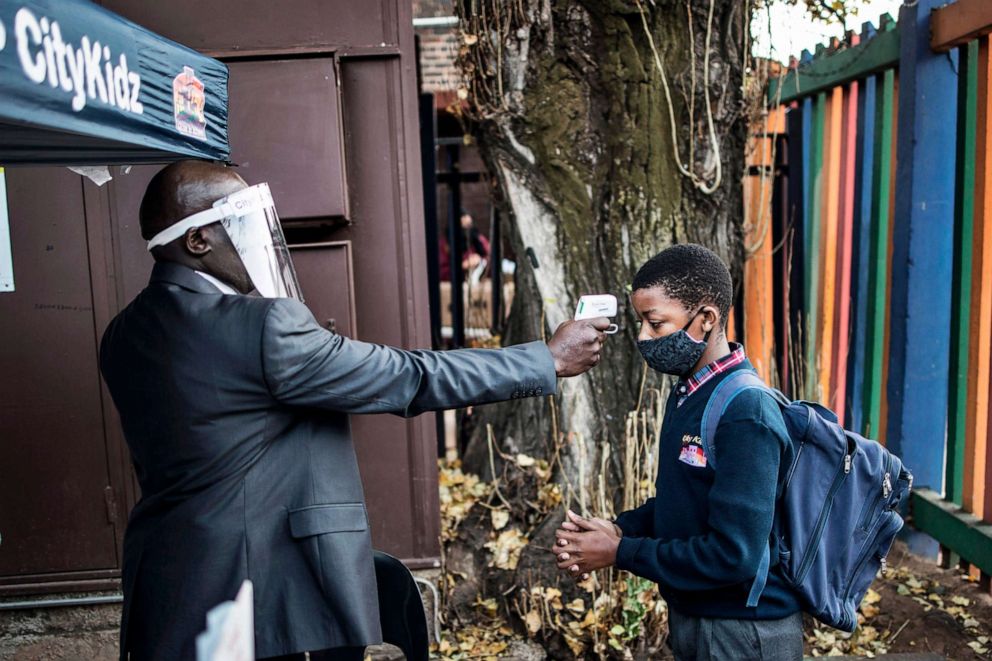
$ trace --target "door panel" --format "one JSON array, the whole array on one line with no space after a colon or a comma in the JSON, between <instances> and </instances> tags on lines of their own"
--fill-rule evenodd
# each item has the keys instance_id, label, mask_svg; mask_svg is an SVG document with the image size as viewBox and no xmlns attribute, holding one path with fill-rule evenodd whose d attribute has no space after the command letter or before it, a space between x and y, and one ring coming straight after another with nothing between
<instances>
[{"instance_id":1,"label":"door panel","mask_svg":"<svg viewBox=\"0 0 992 661\"><path fill-rule=\"evenodd\" d=\"M81 178L64 168L26 168L6 170L16 292L0 294L0 440L0 578L27 574L109 569L117 567L115 531L108 517L105 489L110 485L104 420L98 371L98 353Z\"/></svg>"},{"instance_id":2,"label":"door panel","mask_svg":"<svg viewBox=\"0 0 992 661\"><path fill-rule=\"evenodd\" d=\"M268 182L281 220L348 217L342 130L336 71L332 57L238 62L229 63L230 130L231 159L249 184Z\"/></svg>"},{"instance_id":3,"label":"door panel","mask_svg":"<svg viewBox=\"0 0 992 661\"><path fill-rule=\"evenodd\" d=\"M122 308L131 302L145 287L148 283L154 261L146 247L147 243L141 236L138 211L147 186L152 177L165 166L159 165L142 165L129 168L126 175L120 172L120 168L111 168L115 178L108 184L111 203L111 224L114 244L117 248L120 304Z\"/></svg>"},{"instance_id":4,"label":"door panel","mask_svg":"<svg viewBox=\"0 0 992 661\"><path fill-rule=\"evenodd\" d=\"M305 301L319 324L342 335L353 339L357 338L354 290L351 259L351 241L339 241L291 246L292 257Z\"/></svg>"}]
</instances>

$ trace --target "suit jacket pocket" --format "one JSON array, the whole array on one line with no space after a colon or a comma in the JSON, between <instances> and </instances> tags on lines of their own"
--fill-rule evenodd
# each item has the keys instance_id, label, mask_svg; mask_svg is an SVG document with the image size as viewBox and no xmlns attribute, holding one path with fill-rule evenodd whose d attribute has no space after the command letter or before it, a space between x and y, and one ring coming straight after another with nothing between
<instances>
[{"instance_id":1,"label":"suit jacket pocket","mask_svg":"<svg viewBox=\"0 0 992 661\"><path fill-rule=\"evenodd\" d=\"M291 537L298 539L327 533L342 532L359 532L368 530L368 525L365 507L362 503L338 503L334 504L322 504L289 510L288 514Z\"/></svg>"},{"instance_id":2,"label":"suit jacket pocket","mask_svg":"<svg viewBox=\"0 0 992 661\"><path fill-rule=\"evenodd\" d=\"M378 634L377 595L370 535L365 507L362 503L323 504L289 510L288 515L290 533L328 604L334 604L343 631L371 632L369 638L355 638L354 640L373 640ZM339 612L340 604L349 604L349 608ZM343 642L338 645L347 645L353 643Z\"/></svg>"}]
</instances>

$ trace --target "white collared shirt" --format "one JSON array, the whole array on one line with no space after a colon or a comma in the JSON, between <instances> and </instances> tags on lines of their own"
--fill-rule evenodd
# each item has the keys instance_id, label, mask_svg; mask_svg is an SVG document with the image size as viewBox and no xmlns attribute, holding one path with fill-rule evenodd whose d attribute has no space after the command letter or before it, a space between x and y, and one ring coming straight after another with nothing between
<instances>
[{"instance_id":1,"label":"white collared shirt","mask_svg":"<svg viewBox=\"0 0 992 661\"><path fill-rule=\"evenodd\" d=\"M195 273L209 282L220 290L224 295L240 295L234 288L211 275L200 271L195 271Z\"/></svg>"}]
</instances>

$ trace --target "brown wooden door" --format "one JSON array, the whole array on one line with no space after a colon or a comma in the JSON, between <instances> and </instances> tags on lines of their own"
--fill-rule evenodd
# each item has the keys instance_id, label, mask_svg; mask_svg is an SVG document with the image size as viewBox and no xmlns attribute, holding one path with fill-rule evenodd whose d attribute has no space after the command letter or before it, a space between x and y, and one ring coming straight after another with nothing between
<instances>
[{"instance_id":1,"label":"brown wooden door","mask_svg":"<svg viewBox=\"0 0 992 661\"><path fill-rule=\"evenodd\" d=\"M348 202L339 93L334 57L325 56L285 60L237 61L229 62L229 126L232 161L238 165L238 171L249 184L268 182L281 220L348 218Z\"/></svg>"},{"instance_id":2,"label":"brown wooden door","mask_svg":"<svg viewBox=\"0 0 992 661\"><path fill-rule=\"evenodd\" d=\"M94 310L94 281L91 272L82 179L64 168L6 169L11 239L14 258L15 292L0 294L0 456L0 586L29 581L34 574L40 582L60 573L114 570L118 564L115 530L109 505L113 503L101 386L98 371L98 338Z\"/></svg>"},{"instance_id":3,"label":"brown wooden door","mask_svg":"<svg viewBox=\"0 0 992 661\"><path fill-rule=\"evenodd\" d=\"M326 328L351 339L357 339L351 245L350 241L339 241L296 245L291 246L293 262L305 301L318 323Z\"/></svg>"}]
</instances>

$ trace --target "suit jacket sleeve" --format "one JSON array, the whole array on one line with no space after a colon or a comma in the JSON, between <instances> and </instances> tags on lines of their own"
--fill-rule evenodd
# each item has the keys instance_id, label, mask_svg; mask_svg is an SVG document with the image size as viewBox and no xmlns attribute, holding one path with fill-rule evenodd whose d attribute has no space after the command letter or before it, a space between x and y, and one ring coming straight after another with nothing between
<instances>
[{"instance_id":1,"label":"suit jacket sleeve","mask_svg":"<svg viewBox=\"0 0 992 661\"><path fill-rule=\"evenodd\" d=\"M269 308L263 329L262 344L262 366L267 386L274 397L283 403L351 413L393 413L411 417L425 411L476 405L524 397L554 394L556 387L554 361L545 343L535 342L495 350L407 351L348 339L321 328L304 305L292 299L277 299Z\"/></svg>"}]
</instances>

